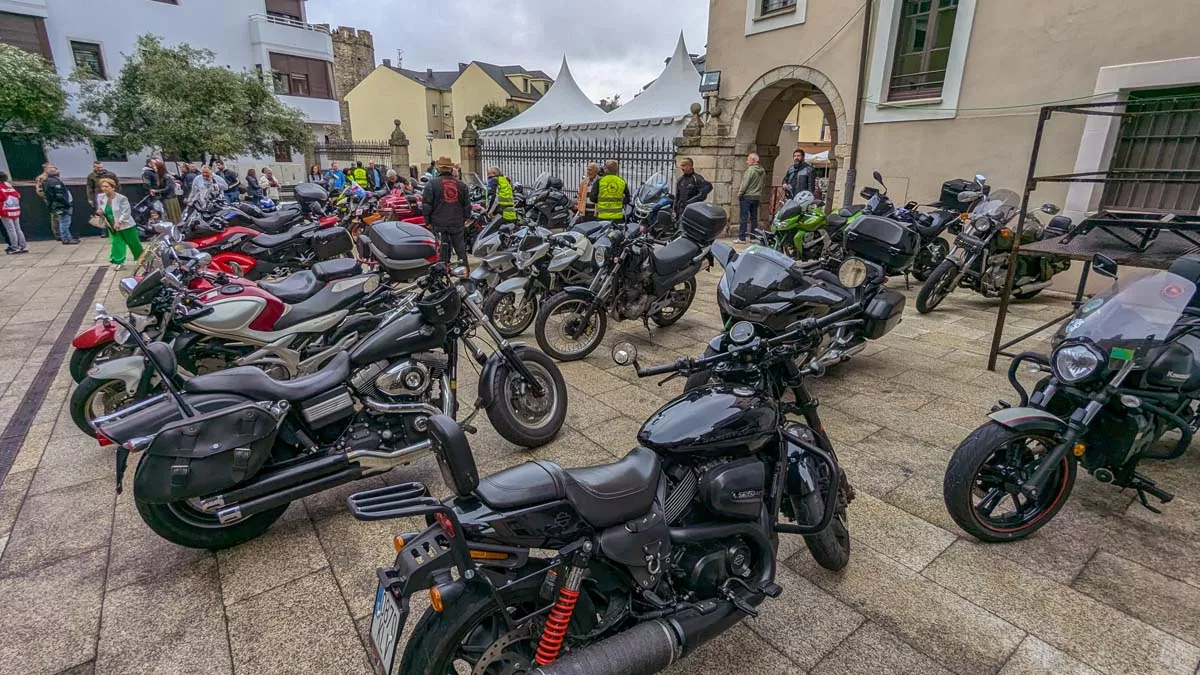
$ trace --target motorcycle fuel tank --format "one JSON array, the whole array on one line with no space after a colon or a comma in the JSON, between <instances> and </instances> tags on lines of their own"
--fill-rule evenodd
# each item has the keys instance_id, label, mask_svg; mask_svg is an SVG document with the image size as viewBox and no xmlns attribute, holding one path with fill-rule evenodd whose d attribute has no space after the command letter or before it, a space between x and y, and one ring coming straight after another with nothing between
<instances>
[{"instance_id":1,"label":"motorcycle fuel tank","mask_svg":"<svg viewBox=\"0 0 1200 675\"><path fill-rule=\"evenodd\" d=\"M779 412L775 401L762 392L749 387L719 384L707 386L690 391L662 407L651 416L638 432L638 440L642 445L660 453L710 455L733 455L754 453L766 443L776 437Z\"/></svg>"},{"instance_id":2,"label":"motorcycle fuel tank","mask_svg":"<svg viewBox=\"0 0 1200 675\"><path fill-rule=\"evenodd\" d=\"M424 321L419 313L414 311L399 318L369 334L350 351L352 365L359 366L382 360L389 360L395 357L442 347L445 340L445 325L432 325Z\"/></svg>"}]
</instances>

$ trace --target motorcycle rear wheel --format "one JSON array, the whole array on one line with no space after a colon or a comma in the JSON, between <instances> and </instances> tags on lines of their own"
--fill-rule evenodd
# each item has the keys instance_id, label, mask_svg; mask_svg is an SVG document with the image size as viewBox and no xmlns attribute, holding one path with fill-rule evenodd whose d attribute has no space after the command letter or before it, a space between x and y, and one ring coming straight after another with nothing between
<instances>
[{"instance_id":1,"label":"motorcycle rear wheel","mask_svg":"<svg viewBox=\"0 0 1200 675\"><path fill-rule=\"evenodd\" d=\"M651 315L651 320L659 326L666 327L675 323L686 313L693 301L696 293L696 283L695 278L690 278L675 285L669 293L674 294L681 294L682 298L677 297L671 305L663 308Z\"/></svg>"},{"instance_id":2,"label":"motorcycle rear wheel","mask_svg":"<svg viewBox=\"0 0 1200 675\"><path fill-rule=\"evenodd\" d=\"M917 296L916 306L919 313L924 314L931 312L955 289L950 287L959 270L953 261L944 259L932 272L923 284Z\"/></svg>"},{"instance_id":3,"label":"motorcycle rear wheel","mask_svg":"<svg viewBox=\"0 0 1200 675\"><path fill-rule=\"evenodd\" d=\"M920 263L920 267L915 266L912 271L913 277L922 282L926 281L932 273L950 251L950 247L947 241L939 237L929 245L937 248L937 253L930 252L918 257Z\"/></svg>"},{"instance_id":4,"label":"motorcycle rear wheel","mask_svg":"<svg viewBox=\"0 0 1200 675\"><path fill-rule=\"evenodd\" d=\"M72 393L68 404L72 420L79 429L87 436L94 436L96 432L90 424L90 420L116 411L133 403L133 397L125 393L124 381L112 379L99 379L85 376Z\"/></svg>"},{"instance_id":5,"label":"motorcycle rear wheel","mask_svg":"<svg viewBox=\"0 0 1200 675\"><path fill-rule=\"evenodd\" d=\"M233 547L261 536L289 508L287 504L250 516L233 523L221 524L215 516L195 509L186 501L174 502L166 504L150 503L139 500L135 497L135 505L144 522L159 536L178 545L196 549L219 550Z\"/></svg>"}]
</instances>

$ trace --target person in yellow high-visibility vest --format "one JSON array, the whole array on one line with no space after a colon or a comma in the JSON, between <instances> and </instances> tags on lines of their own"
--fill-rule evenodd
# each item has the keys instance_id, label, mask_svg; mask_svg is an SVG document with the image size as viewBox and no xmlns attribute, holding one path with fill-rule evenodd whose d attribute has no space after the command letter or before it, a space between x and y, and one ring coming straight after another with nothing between
<instances>
[{"instance_id":1,"label":"person in yellow high-visibility vest","mask_svg":"<svg viewBox=\"0 0 1200 675\"><path fill-rule=\"evenodd\" d=\"M352 172L353 181L366 190L370 187L368 173L360 160L356 165Z\"/></svg>"},{"instance_id":2,"label":"person in yellow high-visibility vest","mask_svg":"<svg viewBox=\"0 0 1200 675\"><path fill-rule=\"evenodd\" d=\"M487 171L488 194L490 205L488 211L489 216L494 216L498 211L506 222L515 222L517 218L513 188L511 182L503 175L498 167L490 167Z\"/></svg>"},{"instance_id":3,"label":"person in yellow high-visibility vest","mask_svg":"<svg viewBox=\"0 0 1200 675\"><path fill-rule=\"evenodd\" d=\"M589 198L595 205L595 216L597 220L617 222L625 222L625 206L631 202L629 189L625 180L619 176L619 165L617 161L609 159L604 163L604 174L594 181L589 192Z\"/></svg>"}]
</instances>

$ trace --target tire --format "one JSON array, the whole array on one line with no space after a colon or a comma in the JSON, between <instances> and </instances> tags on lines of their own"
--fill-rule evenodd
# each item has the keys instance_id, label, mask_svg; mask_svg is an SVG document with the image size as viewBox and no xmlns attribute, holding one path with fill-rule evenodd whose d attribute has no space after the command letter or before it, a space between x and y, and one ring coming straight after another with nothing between
<instances>
[{"instance_id":1,"label":"tire","mask_svg":"<svg viewBox=\"0 0 1200 675\"><path fill-rule=\"evenodd\" d=\"M912 274L917 280L922 282L926 281L932 272L941 262L949 252L950 247L946 240L939 237L930 245L938 247L938 253L934 255L930 255L931 260L919 269L914 269Z\"/></svg>"},{"instance_id":2,"label":"tire","mask_svg":"<svg viewBox=\"0 0 1200 675\"><path fill-rule=\"evenodd\" d=\"M954 289L944 287L949 285L957 274L958 268L952 260L942 260L924 282L917 296L916 306L919 313L925 314L934 310Z\"/></svg>"},{"instance_id":3,"label":"tire","mask_svg":"<svg viewBox=\"0 0 1200 675\"><path fill-rule=\"evenodd\" d=\"M983 517L976 508L975 499L976 493L984 488L976 485L984 465L1000 449L1022 439L1037 439L1048 451L1057 441L1043 432L1013 430L994 422L988 422L971 433L955 450L947 468L943 485L943 495L946 507L952 518L964 531L985 542L1006 542L1025 538L1048 523L1065 504L1074 484L1077 470L1076 463L1069 455L1063 458L1063 466L1057 468L1047 483L1047 489L1041 500L1048 503L1035 505L1036 513L1020 518L1018 513L1012 517L1013 523L1004 526ZM1012 493L1001 491L999 502L1007 502ZM993 505L991 514L998 505ZM981 496L986 498L990 491Z\"/></svg>"},{"instance_id":4,"label":"tire","mask_svg":"<svg viewBox=\"0 0 1200 675\"><path fill-rule=\"evenodd\" d=\"M219 550L233 547L261 536L287 510L287 504L250 516L242 520L226 525L220 525L216 519L192 508L185 502L176 502L168 504L150 503L137 500L135 495L136 508L143 520L156 534L177 545L196 549ZM211 518L211 525L201 525L205 520Z\"/></svg>"},{"instance_id":5,"label":"tire","mask_svg":"<svg viewBox=\"0 0 1200 675\"><path fill-rule=\"evenodd\" d=\"M492 382L480 385L492 387L492 403L486 410L488 418L498 433L506 440L516 445L528 448L535 448L547 444L558 434L564 422L567 409L567 391L565 381L555 361L542 352L529 348L515 348L515 354L547 389L543 397L534 397L528 393L514 399L514 388L520 386L524 379L502 362L494 373Z\"/></svg>"},{"instance_id":6,"label":"tire","mask_svg":"<svg viewBox=\"0 0 1200 675\"><path fill-rule=\"evenodd\" d=\"M69 364L69 372L74 382L81 383L88 375L88 371L97 364L115 358L131 355L134 350L114 342L108 342L104 344L82 349L77 348L72 351Z\"/></svg>"},{"instance_id":7,"label":"tire","mask_svg":"<svg viewBox=\"0 0 1200 675\"><path fill-rule=\"evenodd\" d=\"M686 293L686 299L682 304L682 308L675 305L662 309L650 316L651 320L657 325L661 327L667 327L677 322L686 312L690 307L695 297L697 285L694 277L677 284L671 289L670 293L676 293L676 287L682 285L686 288L678 292ZM671 314L662 314L669 309Z\"/></svg>"},{"instance_id":8,"label":"tire","mask_svg":"<svg viewBox=\"0 0 1200 675\"><path fill-rule=\"evenodd\" d=\"M90 424L90 420L103 414L113 412L132 403L132 397L121 397L117 392L124 389L124 383L120 380L98 379L86 375L72 393L69 402L71 418L77 427L85 434L89 436L95 436L95 431ZM113 397L114 401L123 403L113 406L95 398L98 394Z\"/></svg>"},{"instance_id":9,"label":"tire","mask_svg":"<svg viewBox=\"0 0 1200 675\"><path fill-rule=\"evenodd\" d=\"M496 314L505 300L509 300L508 309L512 306L513 293L501 293L494 291L487 297L482 310L500 334L507 339L512 339L524 333L534 321L538 314L540 307L540 298L536 295L528 295L525 308L525 314L515 323L502 324L496 320Z\"/></svg>"},{"instance_id":10,"label":"tire","mask_svg":"<svg viewBox=\"0 0 1200 675\"><path fill-rule=\"evenodd\" d=\"M846 512L844 507L839 507L825 530L813 535L804 535L805 543L814 559L821 567L833 571L841 570L848 564L851 547L851 543L846 524ZM816 490L801 498L791 497L793 511L797 523L817 523L823 515L825 506L822 485L822 490Z\"/></svg>"},{"instance_id":11,"label":"tire","mask_svg":"<svg viewBox=\"0 0 1200 675\"><path fill-rule=\"evenodd\" d=\"M1019 300L1026 300L1031 299L1039 294L1043 289L1038 289L1033 291L1022 293L1014 292L1013 297Z\"/></svg>"},{"instance_id":12,"label":"tire","mask_svg":"<svg viewBox=\"0 0 1200 675\"><path fill-rule=\"evenodd\" d=\"M573 361L585 358L600 345L605 333L607 325L607 316L602 309L593 313L589 325L593 333L591 339L576 350L570 351L559 349L550 343L547 326L552 317L574 308L576 312L586 307L589 301L562 292L553 296L544 303L538 314L535 326L535 336L541 351L560 361Z\"/></svg>"}]
</instances>

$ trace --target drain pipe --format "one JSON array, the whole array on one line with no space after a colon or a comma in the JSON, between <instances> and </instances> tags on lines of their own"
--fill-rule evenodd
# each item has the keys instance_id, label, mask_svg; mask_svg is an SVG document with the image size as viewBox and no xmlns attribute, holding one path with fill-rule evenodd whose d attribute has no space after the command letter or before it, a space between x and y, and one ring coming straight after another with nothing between
<instances>
[{"instance_id":1,"label":"drain pipe","mask_svg":"<svg viewBox=\"0 0 1200 675\"><path fill-rule=\"evenodd\" d=\"M856 106L853 127L853 135L846 175L843 199L843 206L848 207L852 204L856 191L857 162L862 126L863 110L866 98L865 89L866 85L870 34L872 18L872 0L865 0L865 7L860 52L859 69L856 96Z\"/></svg>"}]
</instances>

